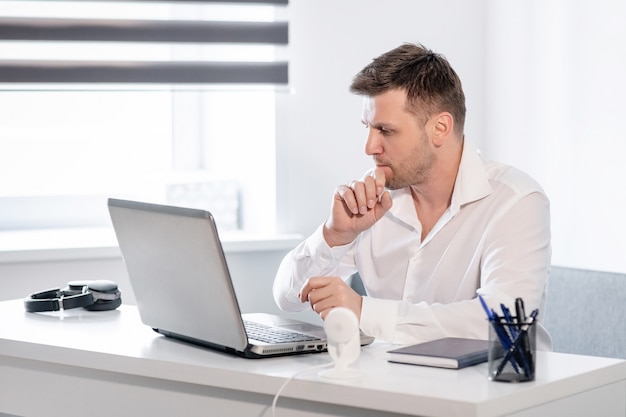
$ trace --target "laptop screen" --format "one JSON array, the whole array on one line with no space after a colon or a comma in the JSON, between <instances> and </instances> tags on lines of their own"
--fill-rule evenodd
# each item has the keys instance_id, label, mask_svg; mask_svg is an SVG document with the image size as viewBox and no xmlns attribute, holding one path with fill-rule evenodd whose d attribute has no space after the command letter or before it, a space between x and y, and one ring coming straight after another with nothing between
<instances>
[{"instance_id":1,"label":"laptop screen","mask_svg":"<svg viewBox=\"0 0 626 417\"><path fill-rule=\"evenodd\" d=\"M214 220L208 211L121 200L109 199L109 210L118 241L127 269L142 321L150 327L242 351L247 345L247 338L244 330L240 311Z\"/></svg>"}]
</instances>

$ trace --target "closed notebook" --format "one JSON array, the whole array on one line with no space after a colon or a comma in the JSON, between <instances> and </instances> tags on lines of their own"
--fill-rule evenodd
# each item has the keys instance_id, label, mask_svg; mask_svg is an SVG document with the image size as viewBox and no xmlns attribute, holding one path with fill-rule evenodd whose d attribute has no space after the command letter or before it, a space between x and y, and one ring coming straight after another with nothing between
<instances>
[{"instance_id":1,"label":"closed notebook","mask_svg":"<svg viewBox=\"0 0 626 417\"><path fill-rule=\"evenodd\" d=\"M462 338L455 338L449 337L395 349L388 352L388 358L389 362L410 364L445 368L458 369L488 361L489 342L486 340L481 340Z\"/></svg>"}]
</instances>

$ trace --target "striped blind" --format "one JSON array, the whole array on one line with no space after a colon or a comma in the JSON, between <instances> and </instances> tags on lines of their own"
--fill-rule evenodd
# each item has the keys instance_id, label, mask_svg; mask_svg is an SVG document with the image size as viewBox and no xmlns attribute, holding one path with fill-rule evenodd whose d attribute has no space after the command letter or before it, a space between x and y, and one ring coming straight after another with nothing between
<instances>
[{"instance_id":1,"label":"striped blind","mask_svg":"<svg viewBox=\"0 0 626 417\"><path fill-rule=\"evenodd\" d=\"M0 16L0 42L24 42L44 44L54 42L86 44L97 42L121 44L167 44L173 47L219 44L235 47L239 45L268 45L283 47L288 46L288 21L257 22L251 21L224 21L177 19L123 19L52 17L30 17ZM215 60L210 56L204 56L200 59L161 59L157 60L123 59L86 59L79 56L74 56L69 59L12 59L4 57L0 60L0 83L40 84L69 83L92 84L96 83L169 84L263 84L286 85L288 81L288 62L284 60L231 61ZM287 5L288 0L278 0L166 1L162 0L157 3L184 4L231 3L264 4L282 7ZM109 0L110 3L124 3L124 0ZM142 3L155 3L153 0ZM135 0L131 3L143 2Z\"/></svg>"}]
</instances>

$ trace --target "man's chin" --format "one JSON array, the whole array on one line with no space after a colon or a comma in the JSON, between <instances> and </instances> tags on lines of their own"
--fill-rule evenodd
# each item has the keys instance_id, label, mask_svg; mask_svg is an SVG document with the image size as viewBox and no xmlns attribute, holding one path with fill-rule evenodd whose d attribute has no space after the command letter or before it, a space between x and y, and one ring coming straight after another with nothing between
<instances>
[{"instance_id":1,"label":"man's chin","mask_svg":"<svg viewBox=\"0 0 626 417\"><path fill-rule=\"evenodd\" d=\"M395 190L400 189L406 187L403 185L399 184L396 182L392 180L387 180L385 186L386 189L389 190Z\"/></svg>"}]
</instances>

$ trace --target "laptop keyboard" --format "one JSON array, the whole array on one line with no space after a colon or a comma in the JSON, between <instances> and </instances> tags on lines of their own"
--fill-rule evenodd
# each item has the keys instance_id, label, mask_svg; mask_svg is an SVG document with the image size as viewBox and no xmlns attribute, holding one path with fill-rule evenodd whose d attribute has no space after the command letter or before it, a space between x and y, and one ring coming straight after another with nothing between
<instances>
[{"instance_id":1,"label":"laptop keyboard","mask_svg":"<svg viewBox=\"0 0 626 417\"><path fill-rule=\"evenodd\" d=\"M276 327L269 326L259 323L244 320L244 325L249 338L261 341L267 343L282 343L297 342L316 341L321 339L311 335L296 332Z\"/></svg>"}]
</instances>

